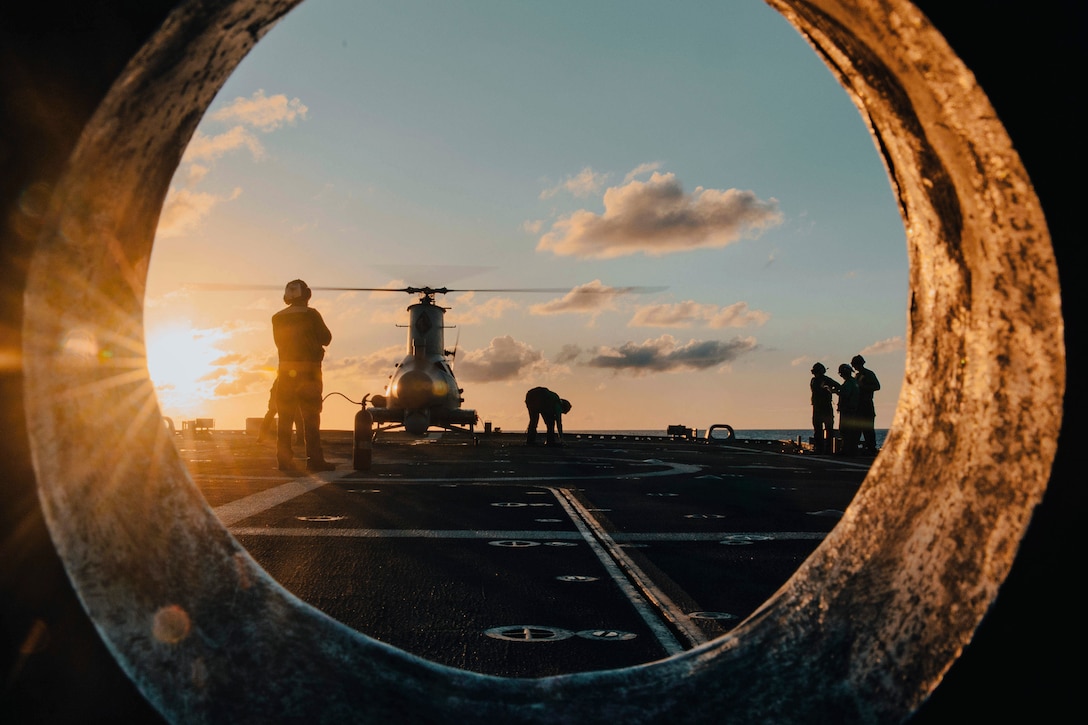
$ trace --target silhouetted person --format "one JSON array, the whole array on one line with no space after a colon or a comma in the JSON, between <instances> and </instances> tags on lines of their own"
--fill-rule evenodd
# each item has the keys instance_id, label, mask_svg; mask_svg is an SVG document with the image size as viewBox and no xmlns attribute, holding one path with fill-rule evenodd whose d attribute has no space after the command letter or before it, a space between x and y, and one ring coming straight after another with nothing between
<instances>
[{"instance_id":1,"label":"silhouetted person","mask_svg":"<svg viewBox=\"0 0 1088 725\"><path fill-rule=\"evenodd\" d=\"M278 413L276 399L276 382L274 381L270 390L269 399L266 413L261 424L257 440L261 442L269 438L276 439L276 419ZM295 444L304 442L302 421L297 408L292 417L293 426L295 433Z\"/></svg>"},{"instance_id":2,"label":"silhouetted person","mask_svg":"<svg viewBox=\"0 0 1088 725\"><path fill-rule=\"evenodd\" d=\"M838 384L825 374L827 370L822 363L816 362L811 369L812 377L810 384L812 411L812 421L814 433L814 447L815 453L820 454L830 452L830 440L833 435L834 423L834 410L832 404L832 394L838 390Z\"/></svg>"},{"instance_id":3,"label":"silhouetted person","mask_svg":"<svg viewBox=\"0 0 1088 725\"><path fill-rule=\"evenodd\" d=\"M536 441L538 421L542 418L545 424L547 434L546 445L562 445L562 415L568 412L571 408L570 402L563 399L557 394L545 387L536 387L531 389L526 393L525 402L529 415L529 423L527 431L527 445L534 445Z\"/></svg>"},{"instance_id":4,"label":"silhouetted person","mask_svg":"<svg viewBox=\"0 0 1088 725\"><path fill-rule=\"evenodd\" d=\"M331 341L331 334L318 311L307 305L313 293L304 281L295 279L286 285L283 299L288 306L272 316L273 337L280 357L276 385L276 406L279 411L298 410L302 420L307 458L307 469L311 471L333 470L335 466L324 459L320 433L320 420L323 387L321 366L326 347ZM280 470L289 471L294 470L291 442L292 417L279 415L277 438L277 459Z\"/></svg>"},{"instance_id":5,"label":"silhouetted person","mask_svg":"<svg viewBox=\"0 0 1088 725\"><path fill-rule=\"evenodd\" d=\"M875 436L875 414L874 392L880 390L880 383L875 373L865 367L865 359L859 354L852 358L851 365L857 374L856 378L860 393L859 397L858 416L860 434L864 442L863 448L867 451L875 454L877 450Z\"/></svg>"},{"instance_id":6,"label":"silhouetted person","mask_svg":"<svg viewBox=\"0 0 1088 725\"><path fill-rule=\"evenodd\" d=\"M843 381L838 387L838 398L837 407L839 414L839 427L843 440L843 455L852 456L857 454L859 444L860 430L857 411L860 399L860 390L850 365L843 363L838 368L838 373Z\"/></svg>"}]
</instances>

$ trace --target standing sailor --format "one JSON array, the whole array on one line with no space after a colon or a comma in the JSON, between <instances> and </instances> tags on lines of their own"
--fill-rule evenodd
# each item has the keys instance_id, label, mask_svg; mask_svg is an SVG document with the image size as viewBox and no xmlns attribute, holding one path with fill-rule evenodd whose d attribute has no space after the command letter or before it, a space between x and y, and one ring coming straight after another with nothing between
<instances>
[{"instance_id":1,"label":"standing sailor","mask_svg":"<svg viewBox=\"0 0 1088 725\"><path fill-rule=\"evenodd\" d=\"M331 342L332 335L319 312L307 305L313 293L304 281L297 279L286 284L283 298L288 307L272 315L273 336L278 351L279 363L275 394L277 408L280 412L277 431L277 459L279 470L293 472L293 453L291 445L292 416L281 414L285 411L298 410L302 422L307 458L306 468L310 471L331 471L336 467L324 459L320 433L320 416L323 401L322 362L325 352L324 347Z\"/></svg>"}]
</instances>

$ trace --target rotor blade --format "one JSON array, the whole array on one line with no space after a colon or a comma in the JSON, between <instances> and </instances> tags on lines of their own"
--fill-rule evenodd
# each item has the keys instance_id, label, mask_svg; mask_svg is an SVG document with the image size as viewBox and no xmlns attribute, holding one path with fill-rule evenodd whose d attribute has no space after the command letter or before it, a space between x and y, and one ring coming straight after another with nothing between
<instances>
[{"instance_id":1,"label":"rotor blade","mask_svg":"<svg viewBox=\"0 0 1088 725\"><path fill-rule=\"evenodd\" d=\"M282 290L284 285L250 284L224 283L188 283L188 286L197 289L211 291L235 291L258 290Z\"/></svg>"},{"instance_id":2,"label":"rotor blade","mask_svg":"<svg viewBox=\"0 0 1088 725\"><path fill-rule=\"evenodd\" d=\"M544 287L451 289L443 287L415 287L391 288L323 286L310 286L312 291L363 291L442 294L475 292L488 293L515 293L534 292L539 293L566 294L579 289L568 287ZM189 283L193 288L211 291L280 290L282 285L222 283ZM578 290L578 294L640 294L658 292L668 288L663 286L628 286Z\"/></svg>"},{"instance_id":3,"label":"rotor blade","mask_svg":"<svg viewBox=\"0 0 1088 725\"><path fill-rule=\"evenodd\" d=\"M552 293L569 292L570 287L558 288L507 288L501 289L497 288L481 289L452 289L444 287L413 286L400 288L339 287L312 286L311 290L338 291L381 291L414 293L427 292L442 294L457 292L544 292Z\"/></svg>"},{"instance_id":4,"label":"rotor blade","mask_svg":"<svg viewBox=\"0 0 1088 725\"><path fill-rule=\"evenodd\" d=\"M389 288L385 287L381 288L359 287L343 287L321 286L312 286L310 290L319 291L367 291L390 292L396 292L409 293L418 291L414 288L407 287L403 288Z\"/></svg>"},{"instance_id":5,"label":"rotor blade","mask_svg":"<svg viewBox=\"0 0 1088 725\"><path fill-rule=\"evenodd\" d=\"M549 293L569 293L578 289L570 287L538 287L500 288L461 288L431 287L379 288L338 287L312 286L311 290L340 291L381 291L414 293L427 292L439 294L477 292L484 293L515 293L526 292ZM578 290L579 294L640 294L664 291L667 286L627 286L596 289L586 289Z\"/></svg>"}]
</instances>

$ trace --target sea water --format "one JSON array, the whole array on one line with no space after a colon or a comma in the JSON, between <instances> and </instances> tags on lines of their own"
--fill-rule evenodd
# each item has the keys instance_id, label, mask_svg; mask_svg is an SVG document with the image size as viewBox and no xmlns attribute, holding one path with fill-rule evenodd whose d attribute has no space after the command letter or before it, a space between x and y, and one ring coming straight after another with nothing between
<instances>
[{"instance_id":1,"label":"sea water","mask_svg":"<svg viewBox=\"0 0 1088 725\"><path fill-rule=\"evenodd\" d=\"M805 429L735 429L734 434L737 439L750 440L786 440L797 442L799 437L803 443L808 443L813 436L813 431L810 427ZM582 430L566 430L565 435L584 434L664 437L668 436L664 430L600 430L596 431ZM889 429L875 429L875 435L877 447L881 447ZM707 429L693 429L697 438L705 438ZM715 437L722 437L726 432L718 428L715 432Z\"/></svg>"}]
</instances>

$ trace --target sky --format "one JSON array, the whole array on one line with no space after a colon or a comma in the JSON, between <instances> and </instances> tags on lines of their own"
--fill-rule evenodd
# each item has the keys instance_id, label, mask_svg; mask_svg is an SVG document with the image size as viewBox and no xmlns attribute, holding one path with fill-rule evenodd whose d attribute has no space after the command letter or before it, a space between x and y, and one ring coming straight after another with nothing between
<instances>
[{"instance_id":1,"label":"sky","mask_svg":"<svg viewBox=\"0 0 1088 725\"><path fill-rule=\"evenodd\" d=\"M880 378L876 427L890 427L904 372L908 275L905 234L889 178L862 117L826 66L787 21L759 0L653 2L608 0L517 3L498 0L363 2L356 0L306 0L276 25L233 73L204 116L174 176L160 216L148 277L144 318L149 368L164 414L176 421L210 416L218 429L245 429L245 419L264 416L277 361L269 317L282 307L282 286L297 277L314 287L447 287L458 290L529 289L516 292L452 292L437 299L447 309L446 343L466 406L503 431L525 429L524 391L543 384L572 402L565 430L660 430L677 424L703 430L722 423L740 429L810 428L809 370L819 360L831 373L860 352ZM416 299L402 292L316 292L311 302L334 333L324 362L325 399L322 428L349 430L363 395L382 393L395 364L406 354L406 307ZM209 289L207 285L269 286L265 289Z\"/></svg>"}]
</instances>

